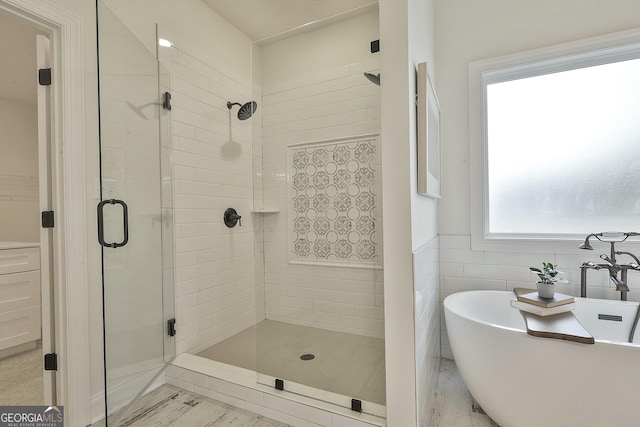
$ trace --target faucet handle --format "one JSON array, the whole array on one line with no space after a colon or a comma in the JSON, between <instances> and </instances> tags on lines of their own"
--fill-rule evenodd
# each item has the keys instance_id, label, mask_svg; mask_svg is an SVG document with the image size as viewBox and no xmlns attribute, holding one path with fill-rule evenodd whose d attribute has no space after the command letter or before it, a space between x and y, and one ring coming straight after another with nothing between
<instances>
[{"instance_id":1,"label":"faucet handle","mask_svg":"<svg viewBox=\"0 0 640 427\"><path fill-rule=\"evenodd\" d=\"M585 262L581 265L584 267L592 268L593 269L598 270L602 268L599 265L589 261L590 262Z\"/></svg>"},{"instance_id":2,"label":"faucet handle","mask_svg":"<svg viewBox=\"0 0 640 427\"><path fill-rule=\"evenodd\" d=\"M611 258L605 254L601 254L600 257L603 260L609 264L609 265L614 266L615 264Z\"/></svg>"},{"instance_id":3,"label":"faucet handle","mask_svg":"<svg viewBox=\"0 0 640 427\"><path fill-rule=\"evenodd\" d=\"M611 264L611 258L609 257L605 254L601 254L599 257L603 260L610 264Z\"/></svg>"},{"instance_id":4,"label":"faucet handle","mask_svg":"<svg viewBox=\"0 0 640 427\"><path fill-rule=\"evenodd\" d=\"M223 217L224 222L227 227L231 228L236 226L237 225L241 226L241 217L234 208L229 208L225 210Z\"/></svg>"}]
</instances>

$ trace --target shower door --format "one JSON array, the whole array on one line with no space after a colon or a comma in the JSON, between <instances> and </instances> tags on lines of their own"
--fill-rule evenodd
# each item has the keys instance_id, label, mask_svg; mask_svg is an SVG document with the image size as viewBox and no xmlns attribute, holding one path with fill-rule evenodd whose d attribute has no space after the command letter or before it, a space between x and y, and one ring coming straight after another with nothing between
<instances>
[{"instance_id":1,"label":"shower door","mask_svg":"<svg viewBox=\"0 0 640 427\"><path fill-rule=\"evenodd\" d=\"M163 288L172 277L163 261L163 238L167 244L167 216L162 202L161 135L167 113L161 106L159 91L159 68L157 60L115 16L108 8L98 1L98 32L101 184L96 187L101 199L97 206L98 238L102 251L105 383L106 414L110 425L117 425L118 411L134 400L155 378L164 366L166 353L173 342L165 339L168 313L164 309L168 294Z\"/></svg>"}]
</instances>

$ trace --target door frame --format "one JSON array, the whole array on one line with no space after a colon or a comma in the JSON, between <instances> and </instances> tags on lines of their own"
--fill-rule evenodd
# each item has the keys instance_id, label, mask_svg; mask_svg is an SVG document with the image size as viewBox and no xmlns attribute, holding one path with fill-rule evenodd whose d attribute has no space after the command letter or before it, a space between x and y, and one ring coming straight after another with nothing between
<instances>
[{"instance_id":1,"label":"door frame","mask_svg":"<svg viewBox=\"0 0 640 427\"><path fill-rule=\"evenodd\" d=\"M65 407L66 425L86 425L90 423L90 372L88 292L87 239L87 206L84 140L85 136L83 28L83 20L51 3L38 0L0 0L0 9L30 23L47 34L51 42L52 80L51 93L54 100L51 113L51 174L52 202L56 218L56 225L52 232L54 259L53 283L55 314L55 338L58 361L56 383L57 404Z\"/></svg>"},{"instance_id":2,"label":"door frame","mask_svg":"<svg viewBox=\"0 0 640 427\"><path fill-rule=\"evenodd\" d=\"M45 228L41 223L39 236L40 248L40 279L41 301L41 330L42 354L56 353L55 344L55 316L56 308L52 301L53 297L51 275L55 270L53 244L54 240L50 228ZM50 113L52 102L50 94L50 86L40 84L35 82L31 83L37 86L37 116L39 189L39 208L41 212L53 210L50 187L52 172L50 145ZM42 69L51 68L50 53L50 38L46 35L36 33L36 69ZM44 394L44 405L57 404L56 371L45 371L43 372Z\"/></svg>"}]
</instances>

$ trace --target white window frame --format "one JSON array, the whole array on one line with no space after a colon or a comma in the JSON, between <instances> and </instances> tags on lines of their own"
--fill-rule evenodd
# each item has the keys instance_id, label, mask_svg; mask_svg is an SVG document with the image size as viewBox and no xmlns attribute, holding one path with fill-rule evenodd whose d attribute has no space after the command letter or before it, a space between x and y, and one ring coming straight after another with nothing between
<instances>
[{"instance_id":1,"label":"white window frame","mask_svg":"<svg viewBox=\"0 0 640 427\"><path fill-rule=\"evenodd\" d=\"M626 31L495 58L469 63L469 119L471 219L471 245L473 250L507 250L569 252L575 252L578 242L585 239L586 235L564 234L539 234L489 233L488 197L487 146L486 86L489 84L614 62L640 57L640 29ZM613 231L611 230L593 230L590 232ZM640 230L614 230L618 231L640 231Z\"/></svg>"}]
</instances>

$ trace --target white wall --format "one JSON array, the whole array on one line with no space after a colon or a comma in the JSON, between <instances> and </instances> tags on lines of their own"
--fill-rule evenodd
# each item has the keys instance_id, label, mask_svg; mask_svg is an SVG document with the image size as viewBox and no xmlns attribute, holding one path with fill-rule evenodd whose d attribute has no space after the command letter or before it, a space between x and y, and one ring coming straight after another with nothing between
<instances>
[{"instance_id":1,"label":"white wall","mask_svg":"<svg viewBox=\"0 0 640 427\"><path fill-rule=\"evenodd\" d=\"M425 335L421 328L417 336L416 313L423 313L434 293L427 293L427 301L418 301L415 291L421 289L419 284L436 272L423 270L416 275L413 269L413 253L429 242L438 234L436 201L417 196L415 109L415 65L426 60L437 91L438 85L435 69L433 2L380 0L381 29L382 123L384 218L396 217L395 221L386 221L384 230L385 279L385 335L387 370L387 409L388 423L395 426L428 425L430 421L422 413L418 416L418 405L423 410L424 402L417 403L418 390L432 400L434 388L426 392L425 384L433 384L433 376L438 374L417 376L417 360L422 367L422 360L432 351L420 345ZM437 320L427 326L432 336L438 325ZM438 289L439 283L434 279L427 287Z\"/></svg>"},{"instance_id":2,"label":"white wall","mask_svg":"<svg viewBox=\"0 0 640 427\"><path fill-rule=\"evenodd\" d=\"M631 0L616 0L609 2L570 0L559 2L547 0L524 5L504 0L491 0L470 3L462 0L437 1L436 13L437 89L441 106L442 158L442 198L440 202L439 223L441 238L441 250L442 298L453 292L475 289L509 290L515 287L531 287L535 280L527 268L548 261L558 264L573 284L562 288L567 293L579 295L579 267L582 262L590 260L598 261L598 250L593 253L577 250L572 253L550 251L546 253L527 251L526 247L520 252L492 251L472 251L470 243L470 193L468 119L468 66L470 62L610 33L638 27L639 3ZM589 295L617 298L603 272L589 272L590 282ZM442 353L444 357L452 357L443 320ZM630 273L631 287L640 288L640 280Z\"/></svg>"},{"instance_id":3,"label":"white wall","mask_svg":"<svg viewBox=\"0 0 640 427\"><path fill-rule=\"evenodd\" d=\"M417 426L429 426L431 422L437 385L440 363L441 348L440 341L440 271L439 264L440 238L436 237L414 253L415 320L416 364L416 376Z\"/></svg>"},{"instance_id":4,"label":"white wall","mask_svg":"<svg viewBox=\"0 0 640 427\"><path fill-rule=\"evenodd\" d=\"M0 210L1 214L0 229L0 240L9 241L39 241L38 158L36 91L36 79L27 79L27 75L35 76L36 62L36 29L6 15L0 15L0 57L4 58L0 76L0 154Z\"/></svg>"},{"instance_id":5,"label":"white wall","mask_svg":"<svg viewBox=\"0 0 640 427\"><path fill-rule=\"evenodd\" d=\"M0 139L0 172L0 210L1 214L0 229L0 240L9 241L22 241L39 242L39 229L38 159L37 110L35 106L16 100L3 99L0 92L0 128L2 132Z\"/></svg>"},{"instance_id":6,"label":"white wall","mask_svg":"<svg viewBox=\"0 0 640 427\"><path fill-rule=\"evenodd\" d=\"M438 221L438 201L417 194L417 143L412 143L411 148L411 163L412 225L412 247L414 251L414 300L415 332L416 396L417 426L430 426L440 364L440 333L439 293L440 289L439 256ZM436 72L434 13L434 0L412 2L409 12L409 52L414 64L426 61L430 79L438 92L438 76ZM415 120L416 116L410 114L412 132L416 129ZM416 142L416 136L412 135L412 141Z\"/></svg>"},{"instance_id":7,"label":"white wall","mask_svg":"<svg viewBox=\"0 0 640 427\"><path fill-rule=\"evenodd\" d=\"M172 100L173 147L176 267L176 317L178 328L176 353L197 352L255 324L254 249L252 207L252 120L240 121L236 118L237 107L231 113L226 106L227 100L244 103L252 96L248 81L241 82L188 53L188 48L172 47L170 67ZM241 226L227 228L223 221L223 212L231 206L242 216Z\"/></svg>"},{"instance_id":8,"label":"white wall","mask_svg":"<svg viewBox=\"0 0 640 427\"><path fill-rule=\"evenodd\" d=\"M171 0L145 0L132 2L127 0L105 0L105 4L122 20L151 52L155 52L156 44L156 22L162 33L170 36L172 42L184 48L188 47L190 54L217 68L227 75L233 75L239 82L250 78L251 70L251 46L249 38L225 20L200 0L181 0L179 4Z\"/></svg>"},{"instance_id":9,"label":"white wall","mask_svg":"<svg viewBox=\"0 0 640 427\"><path fill-rule=\"evenodd\" d=\"M290 210L288 183L288 144L313 142L380 132L380 88L363 77L363 71L377 73L379 69L379 55L370 53L370 42L379 38L378 11L374 9L364 14L306 32L261 45L262 103L263 136L264 206L279 209L280 213L264 214L265 244L264 249L265 263L266 317L270 319L383 338L384 334L383 287L381 269L351 267L337 267L324 264L310 265L289 263L289 232L295 211ZM374 224L378 236L383 226L379 214ZM377 241L377 256L381 257L381 242ZM375 210L379 212L380 201L378 197ZM381 173L378 162L376 173Z\"/></svg>"},{"instance_id":10,"label":"white wall","mask_svg":"<svg viewBox=\"0 0 640 427\"><path fill-rule=\"evenodd\" d=\"M442 195L439 222L441 234L470 234L468 118L468 63L475 61L638 27L639 2L632 0L614 0L609 2L573 0L558 1L544 0L523 5L506 0L487 0L469 3L463 0L437 1L436 13L437 89L440 101L442 114L441 129L443 141L442 158Z\"/></svg>"}]
</instances>

